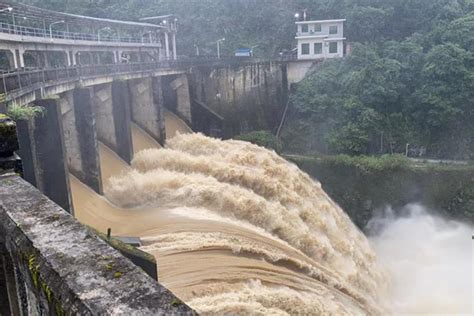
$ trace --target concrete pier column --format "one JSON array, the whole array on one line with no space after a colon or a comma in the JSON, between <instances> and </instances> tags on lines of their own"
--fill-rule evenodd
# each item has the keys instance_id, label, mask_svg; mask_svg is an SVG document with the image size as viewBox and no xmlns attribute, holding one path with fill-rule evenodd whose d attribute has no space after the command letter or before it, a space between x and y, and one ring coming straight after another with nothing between
<instances>
[{"instance_id":1,"label":"concrete pier column","mask_svg":"<svg viewBox=\"0 0 474 316\"><path fill-rule=\"evenodd\" d=\"M152 77L153 97L153 101L158 111L158 117L159 139L159 143L164 146L166 139L166 133L164 113L164 101L161 77Z\"/></svg>"},{"instance_id":2,"label":"concrete pier column","mask_svg":"<svg viewBox=\"0 0 474 316\"><path fill-rule=\"evenodd\" d=\"M168 33L166 32L164 33L165 39L165 55L166 59L169 59L170 55L169 44L169 40Z\"/></svg>"},{"instance_id":3,"label":"concrete pier column","mask_svg":"<svg viewBox=\"0 0 474 316\"><path fill-rule=\"evenodd\" d=\"M70 51L66 51L64 52L66 55L66 65L69 67L73 65L72 62L71 58L71 54Z\"/></svg>"},{"instance_id":4,"label":"concrete pier column","mask_svg":"<svg viewBox=\"0 0 474 316\"><path fill-rule=\"evenodd\" d=\"M176 91L177 100L176 109L178 115L185 120L186 120L189 125L192 126L191 105L189 86L187 77L184 73L183 75L179 75L176 79L172 81L170 85L172 89Z\"/></svg>"},{"instance_id":5,"label":"concrete pier column","mask_svg":"<svg viewBox=\"0 0 474 316\"><path fill-rule=\"evenodd\" d=\"M172 34L172 43L173 55L173 59L176 60L177 60L177 56L176 39L176 34L174 31Z\"/></svg>"},{"instance_id":6,"label":"concrete pier column","mask_svg":"<svg viewBox=\"0 0 474 316\"><path fill-rule=\"evenodd\" d=\"M78 64L77 61L77 51L71 51L71 57L72 65L74 66Z\"/></svg>"},{"instance_id":7,"label":"concrete pier column","mask_svg":"<svg viewBox=\"0 0 474 316\"><path fill-rule=\"evenodd\" d=\"M117 153L122 159L128 163L132 160L133 154L131 130L130 99L126 82L117 81L111 84L105 84L98 86L94 89L93 102L96 120L97 138Z\"/></svg>"},{"instance_id":8,"label":"concrete pier column","mask_svg":"<svg viewBox=\"0 0 474 316\"><path fill-rule=\"evenodd\" d=\"M48 56L48 52L40 52L38 53L42 55L42 58L44 62L44 64L43 64L45 68L51 68L51 64L49 59Z\"/></svg>"},{"instance_id":9,"label":"concrete pier column","mask_svg":"<svg viewBox=\"0 0 474 316\"><path fill-rule=\"evenodd\" d=\"M19 52L19 63L20 67L24 68L25 66L25 62L24 57L25 51L24 49L20 49Z\"/></svg>"},{"instance_id":10,"label":"concrete pier column","mask_svg":"<svg viewBox=\"0 0 474 316\"><path fill-rule=\"evenodd\" d=\"M160 130L162 129L160 126L160 113L159 104L155 104L154 100L153 83L151 78L146 78L142 79L137 79L128 81L129 89L131 98L132 120L159 142L162 143L161 140L165 135L161 136Z\"/></svg>"},{"instance_id":11,"label":"concrete pier column","mask_svg":"<svg viewBox=\"0 0 474 316\"><path fill-rule=\"evenodd\" d=\"M65 150L59 104L57 98L51 98L34 101L36 105L44 107L45 111L43 116L39 116L34 119L28 121L24 120L18 121L17 125L18 131L18 137L20 145L20 155L22 159L24 176L26 180L35 186L53 201L66 210L72 213L72 206L71 202Z\"/></svg>"},{"instance_id":12,"label":"concrete pier column","mask_svg":"<svg viewBox=\"0 0 474 316\"><path fill-rule=\"evenodd\" d=\"M102 193L102 188L98 142L96 128L96 123L92 98L92 91L88 88L79 88L72 91L72 109L66 121L66 115L63 115L63 122L65 129L65 134L71 133L72 137L71 145L67 144L68 155L75 157L69 164L70 171L79 179L90 187L95 191L100 194ZM75 148L74 151L70 151L69 148Z\"/></svg>"},{"instance_id":13,"label":"concrete pier column","mask_svg":"<svg viewBox=\"0 0 474 316\"><path fill-rule=\"evenodd\" d=\"M131 163L133 156L133 148L131 128L131 101L127 81L114 81L112 84L112 99L113 109L112 113L114 126L115 126L116 150L117 154L127 163Z\"/></svg>"}]
</instances>

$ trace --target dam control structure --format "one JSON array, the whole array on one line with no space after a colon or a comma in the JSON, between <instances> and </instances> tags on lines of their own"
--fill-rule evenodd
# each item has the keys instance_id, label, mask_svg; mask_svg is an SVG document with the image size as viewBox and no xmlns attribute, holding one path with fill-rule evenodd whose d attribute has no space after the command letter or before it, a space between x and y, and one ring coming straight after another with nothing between
<instances>
[{"instance_id":1,"label":"dam control structure","mask_svg":"<svg viewBox=\"0 0 474 316\"><path fill-rule=\"evenodd\" d=\"M78 312L96 309L105 312L113 311L118 303L82 300L80 294L91 290L96 276L91 272L84 288L78 287L78 278L68 278L68 293L54 296L48 293L59 291L60 280L72 271L57 270L64 263L60 257L51 261L47 253L57 254L62 246L48 247L53 241L29 226L32 221L48 223L47 230L59 229L53 235L62 234L57 223L64 228L65 242L76 243L77 233L85 239L94 239L86 247L97 247L92 253L99 255L98 250L108 246L96 244L95 237L90 237L70 215L65 216L55 204L73 215L74 211L70 190L70 174L99 194L103 193L99 152L99 142L104 144L128 164L133 158L132 125L136 125L162 146L166 143L165 112L172 112L197 132L225 138L253 130L275 130L284 112L289 85L295 80L287 74L292 60L267 60L255 58L192 58L179 56L176 47L177 19L171 14L156 23L121 21L81 16L51 11L7 1L0 1L0 53L6 62L4 71L0 76L0 113L7 113L11 107L37 105L44 109L43 114L29 120L21 119L16 122L23 177L31 186L15 176L2 177L0 212L0 242L2 249L5 275L15 287L9 289L11 300L10 305L23 309L23 315L33 304L36 309L53 311L56 306ZM155 294L173 300L172 295L159 285L151 285L143 300L144 304L150 304ZM172 305L156 299L165 312L192 312L183 304ZM45 276L54 275L56 279L42 278L43 290L38 290L36 274ZM128 312L139 307L133 305L123 306L123 311ZM27 260L38 260L38 272ZM118 284L127 280L118 277L113 281ZM160 312L149 305L151 313ZM128 290L121 299L129 295L134 295ZM103 289L113 292L112 285ZM32 185L53 202L43 197ZM81 258L87 257L85 248ZM13 293L27 293L20 297ZM16 199L22 203L12 205ZM76 295L80 300L70 300Z\"/></svg>"}]
</instances>

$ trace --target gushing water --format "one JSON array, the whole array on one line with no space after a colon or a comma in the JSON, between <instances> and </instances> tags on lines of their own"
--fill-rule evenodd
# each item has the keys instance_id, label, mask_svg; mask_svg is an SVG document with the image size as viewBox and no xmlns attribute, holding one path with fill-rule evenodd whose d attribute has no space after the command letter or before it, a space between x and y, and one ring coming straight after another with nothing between
<instances>
[{"instance_id":1,"label":"gushing water","mask_svg":"<svg viewBox=\"0 0 474 316\"><path fill-rule=\"evenodd\" d=\"M221 141L197 134L179 135L168 142L165 150L136 126L132 126L135 155L132 167L128 166L102 144L100 148L106 197L99 196L71 175L71 186L76 215L80 221L103 231L110 227L116 235L140 236L145 246L141 248L157 257L160 281L198 312L206 314L238 313L267 314L311 314L350 315L447 311L464 311L468 306L468 279L457 278L467 265L466 256L471 253L458 243L468 230L464 225L452 223L448 225L423 213L407 218L378 218L370 224L379 233L371 239L380 258L378 262L368 241L344 213L322 190L320 184L274 153L254 145L238 141ZM190 131L175 118L171 127L167 124L170 134ZM450 287L448 282L435 281L448 279L448 275L460 281ZM452 256L460 259L455 261L441 260ZM387 268L386 273L380 269L380 263ZM460 290L458 296L451 293Z\"/></svg>"},{"instance_id":2,"label":"gushing water","mask_svg":"<svg viewBox=\"0 0 474 316\"><path fill-rule=\"evenodd\" d=\"M264 313L318 313L327 312L337 314L366 312L376 314L383 312L382 298L386 284L383 274L376 264L375 255L365 237L352 223L345 213L325 194L320 185L296 167L272 152L246 142L217 140L197 134L186 134L170 139L166 149L143 150L135 156L131 170L121 176L110 179L105 193L112 203L126 209L160 209L163 216L179 218L186 223L166 231L158 229L143 237L145 244L143 249L158 257L161 280L198 311L215 313L260 311Z\"/></svg>"},{"instance_id":3,"label":"gushing water","mask_svg":"<svg viewBox=\"0 0 474 316\"><path fill-rule=\"evenodd\" d=\"M397 315L403 314L444 315L472 315L474 298L472 288L474 282L472 272L473 266L472 257L474 253L471 237L474 231L474 227L458 222L444 219L429 213L427 209L420 205L414 204L405 207L401 216L395 216L390 208L384 214L373 219L369 224L368 228L374 235L371 239L382 265L387 268L392 280L390 299L392 312Z\"/></svg>"}]
</instances>

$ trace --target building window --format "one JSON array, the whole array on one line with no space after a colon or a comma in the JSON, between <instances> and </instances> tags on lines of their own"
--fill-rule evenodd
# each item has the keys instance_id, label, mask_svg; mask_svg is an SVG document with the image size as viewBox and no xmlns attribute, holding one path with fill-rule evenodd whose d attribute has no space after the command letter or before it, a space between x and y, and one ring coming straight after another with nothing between
<instances>
[{"instance_id":1,"label":"building window","mask_svg":"<svg viewBox=\"0 0 474 316\"><path fill-rule=\"evenodd\" d=\"M303 24L301 27L301 32L304 33L308 33L308 26L307 24Z\"/></svg>"},{"instance_id":2,"label":"building window","mask_svg":"<svg viewBox=\"0 0 474 316\"><path fill-rule=\"evenodd\" d=\"M336 42L330 42L329 45L329 53L332 54L338 53L338 43Z\"/></svg>"},{"instance_id":3,"label":"building window","mask_svg":"<svg viewBox=\"0 0 474 316\"><path fill-rule=\"evenodd\" d=\"M314 24L314 32L320 32L322 31L321 24Z\"/></svg>"},{"instance_id":4,"label":"building window","mask_svg":"<svg viewBox=\"0 0 474 316\"><path fill-rule=\"evenodd\" d=\"M329 26L329 34L336 34L338 33L338 29L337 25L333 25L335 26Z\"/></svg>"},{"instance_id":5,"label":"building window","mask_svg":"<svg viewBox=\"0 0 474 316\"><path fill-rule=\"evenodd\" d=\"M322 43L314 43L314 54L317 55L322 54Z\"/></svg>"},{"instance_id":6,"label":"building window","mask_svg":"<svg viewBox=\"0 0 474 316\"><path fill-rule=\"evenodd\" d=\"M301 54L304 55L309 55L310 51L309 53L309 47L310 47L309 43L305 43L301 44Z\"/></svg>"}]
</instances>

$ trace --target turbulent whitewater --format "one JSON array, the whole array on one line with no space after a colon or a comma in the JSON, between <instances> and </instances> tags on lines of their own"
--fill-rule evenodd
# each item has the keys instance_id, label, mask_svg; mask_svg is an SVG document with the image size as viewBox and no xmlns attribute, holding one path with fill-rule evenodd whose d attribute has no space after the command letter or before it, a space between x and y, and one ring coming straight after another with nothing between
<instances>
[{"instance_id":1,"label":"turbulent whitewater","mask_svg":"<svg viewBox=\"0 0 474 316\"><path fill-rule=\"evenodd\" d=\"M327 196L318 183L273 152L245 142L216 140L199 134L186 134L177 136L168 141L166 149L144 149L136 155L131 167L121 168L120 175L110 179L105 187L106 195L110 202L105 200L95 202L103 210L93 215L80 210L79 218L96 226L101 221L100 229L113 226L116 233L140 235L144 243L143 250L155 255L158 261L160 280L184 301L200 313L247 312L264 314L327 313L336 315L369 313L380 314L384 312L382 300L386 285L384 275L376 264L375 255L364 235L354 226L346 214Z\"/></svg>"}]
</instances>

